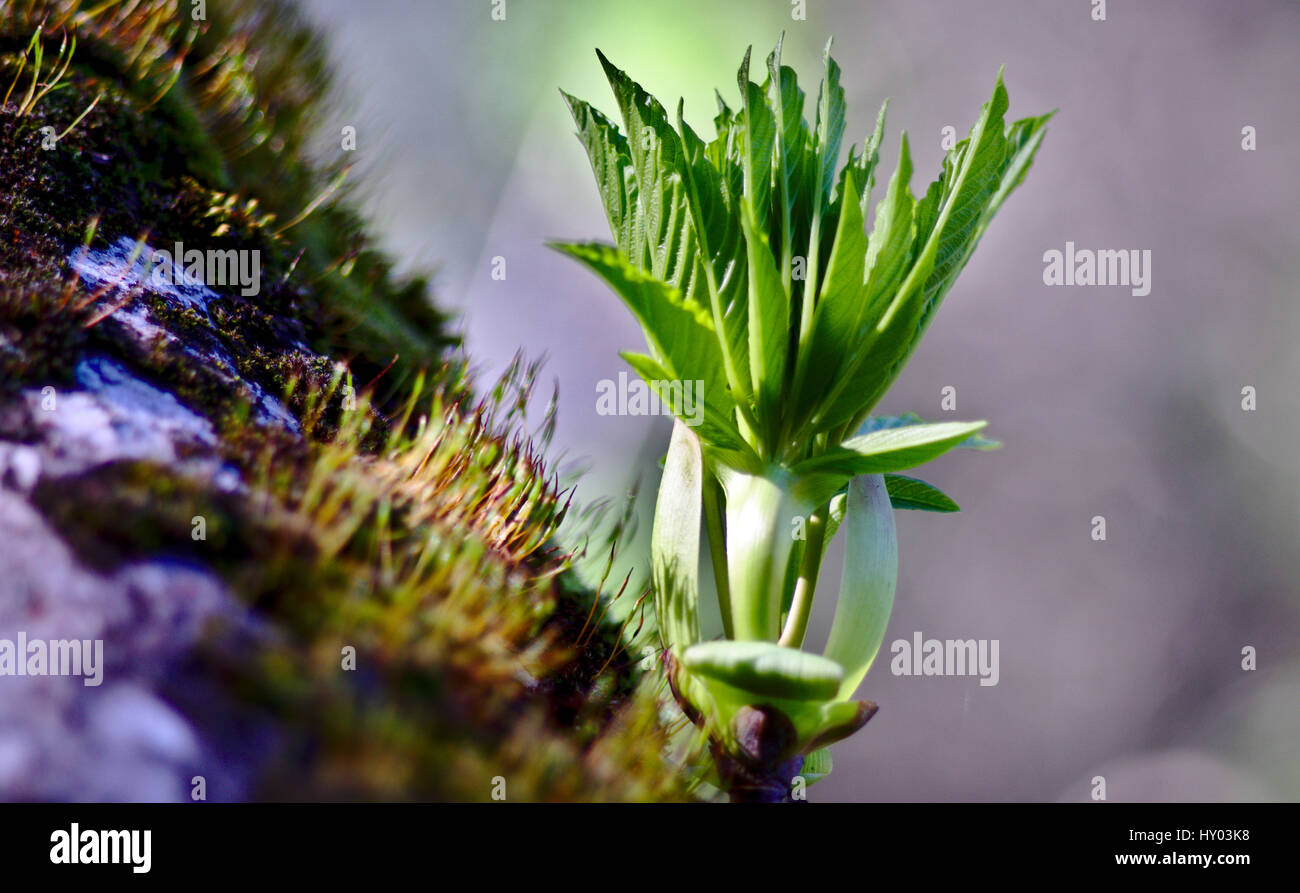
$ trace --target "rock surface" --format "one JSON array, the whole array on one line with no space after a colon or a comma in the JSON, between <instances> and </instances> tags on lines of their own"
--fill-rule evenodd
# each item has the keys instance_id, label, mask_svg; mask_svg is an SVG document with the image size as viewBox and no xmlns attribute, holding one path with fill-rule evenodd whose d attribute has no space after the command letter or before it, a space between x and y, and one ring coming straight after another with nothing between
<instances>
[{"instance_id":1,"label":"rock surface","mask_svg":"<svg viewBox=\"0 0 1300 893\"><path fill-rule=\"evenodd\" d=\"M6 597L0 603L0 640L83 640L103 642L102 663L91 676L7 676L0 680L0 798L91 801L174 801L188 799L192 776L203 775L209 788L232 800L248 796L254 763L229 762L222 754L248 748L237 726L224 725L218 712L210 722L194 723L168 701L186 667L188 653L201 641L214 636L265 636L268 632L233 598L224 585L206 570L167 560L132 563L107 576L83 566L58 535L20 493L0 489L0 526L7 543L0 555L0 578L5 581ZM204 698L217 707L225 696L212 687L190 684L183 695L186 700Z\"/></svg>"},{"instance_id":2,"label":"rock surface","mask_svg":"<svg viewBox=\"0 0 1300 893\"><path fill-rule=\"evenodd\" d=\"M200 564L166 557L127 563L107 574L86 565L28 499L37 485L69 480L116 462L146 462L225 492L243 487L238 470L223 460L214 422L117 358L97 352L76 361L73 390L49 385L25 388L4 414L0 437L0 529L6 544L0 556L5 598L0 601L0 640L102 642L103 662L96 685L79 676L0 676L0 799L177 801L189 799L194 778L202 775L209 798L246 798L274 737L272 721L261 719L259 734L249 738L245 713L213 682L195 675L190 655L202 643L271 640L267 623L253 616L216 575ZM194 367L223 382L232 397L252 404L256 422L299 436L298 420L261 386L240 376L215 330L180 335L153 318L145 300L150 297L175 310L198 309L207 320L207 303L219 296L200 282L171 287L146 274L145 260L126 263L139 246L121 238L105 252L79 250L69 261L87 293L102 296L92 305L117 357L137 356L163 345L179 345ZM306 355L306 348L296 342L285 348Z\"/></svg>"}]
</instances>

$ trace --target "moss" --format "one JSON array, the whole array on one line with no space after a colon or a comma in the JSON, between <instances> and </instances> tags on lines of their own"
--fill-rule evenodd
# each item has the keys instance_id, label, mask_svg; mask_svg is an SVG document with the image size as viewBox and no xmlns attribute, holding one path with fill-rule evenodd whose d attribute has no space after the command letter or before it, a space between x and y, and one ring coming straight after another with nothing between
<instances>
[{"instance_id":1,"label":"moss","mask_svg":"<svg viewBox=\"0 0 1300 893\"><path fill-rule=\"evenodd\" d=\"M392 396L414 369L440 364L443 349L456 341L445 330L446 317L429 304L423 279L396 281L386 257L369 247L360 220L342 199L327 202L282 235L277 228L300 215L304 196L325 194L334 171L316 171L298 155L320 87L307 88L315 74L267 83L264 73L284 70L299 54L310 55L293 19L257 16L290 34L262 51L256 67L241 54L197 64L152 108L143 107L137 81L120 73L115 81L104 74L132 38L132 30L108 31L85 24L68 89L49 94L29 116L16 118L12 104L0 114L0 135L6 147L0 189L7 201L0 220L6 231L23 233L25 243L9 241L0 260L7 270L26 269L30 279L54 288L54 272L95 221L94 244L107 245L120 236L148 235L155 247L168 247L178 241L214 250L258 250L267 286L256 300L261 311L303 323L304 338L318 353L349 356L359 378L375 377L397 355L397 367L386 382ZM0 28L14 48L54 9L72 10L77 4L36 4L34 10L6 9ZM225 81L242 78L243 88L255 90L246 121L235 114L218 89ZM197 45L225 46L237 31L217 11ZM37 151L44 126L60 133L102 92L96 106L53 150ZM234 142L249 143L228 170L216 174L208 156L235 153ZM16 68L16 55L9 56L0 82L7 82ZM20 253L40 255L48 263L38 270ZM247 4L224 4L232 16L247 13ZM307 64L308 73L318 71L319 60Z\"/></svg>"},{"instance_id":2,"label":"moss","mask_svg":"<svg viewBox=\"0 0 1300 893\"><path fill-rule=\"evenodd\" d=\"M448 349L456 343L420 278L398 280L340 190L302 218L307 202L327 192L340 170L308 163L302 150L329 78L315 40L288 6L235 1L209 5L210 21L194 32L173 4L150 0L86 14L75 0L22 1L0 9L0 86L7 86L24 45L42 20L48 41L64 27L80 37L67 88L48 95L27 115L0 108L0 426L10 440L38 437L4 408L23 389L73 385L75 364L91 352L111 354L212 421L220 439L215 459L240 470L242 489L220 490L203 471L121 461L37 486L30 497L85 562L107 572L129 561L166 557L206 566L276 630L270 641L251 643L216 630L194 662L284 729L285 741L259 792L269 798L487 799L497 776L506 778L509 799L677 799L690 796L686 783L667 761L661 676L641 672L625 630L605 619L609 596L580 586L556 537L571 500L545 463L546 436L530 441L521 416L538 369L518 363L482 400ZM174 243L260 252L264 288L255 296L219 295L202 311L142 293L149 319L175 337L142 344L68 273L67 258L83 242L105 249L123 236L168 249ZM302 430L260 423L236 376L284 399ZM53 150L38 149L43 126L62 132L93 102L93 107ZM344 644L357 648L356 672L339 667ZM193 539L193 517L206 520L206 539Z\"/></svg>"},{"instance_id":3,"label":"moss","mask_svg":"<svg viewBox=\"0 0 1300 893\"><path fill-rule=\"evenodd\" d=\"M106 572L130 561L162 557L194 562L233 575L239 568L265 562L273 555L291 553L296 548L288 528L266 523L248 510L243 500L214 491L205 482L156 463L131 461L102 465L74 477L40 482L31 494L32 501L54 525L86 564ZM204 539L193 539L193 518L204 518Z\"/></svg>"},{"instance_id":4,"label":"moss","mask_svg":"<svg viewBox=\"0 0 1300 893\"><path fill-rule=\"evenodd\" d=\"M659 701L630 658L618 628L601 621L603 602L567 573L567 557L544 548L562 517L563 500L511 430L510 414L489 400L442 428L411 437L390 433L384 458L368 456L358 447L370 426L364 405L345 418L332 440L316 442L300 465L269 468L248 497L217 493L207 483L146 463L116 463L67 481L39 486L32 498L87 561L105 570L137 558L166 556L211 567L259 614L275 619L283 637L273 646L232 659L228 648L215 641L206 658L248 702L291 722L289 753L268 777L267 797L486 798L497 775L508 779L514 799L632 799L686 796L686 788L661 755L668 736L658 724ZM356 648L359 674L339 670L343 646ZM207 539L193 540L191 520L197 514L207 519Z\"/></svg>"}]
</instances>

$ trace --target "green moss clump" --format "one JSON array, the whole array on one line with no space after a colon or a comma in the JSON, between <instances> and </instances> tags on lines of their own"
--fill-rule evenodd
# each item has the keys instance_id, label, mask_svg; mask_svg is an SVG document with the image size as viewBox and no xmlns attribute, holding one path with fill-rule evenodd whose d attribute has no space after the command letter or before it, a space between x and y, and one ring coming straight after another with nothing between
<instances>
[{"instance_id":1,"label":"green moss clump","mask_svg":"<svg viewBox=\"0 0 1300 893\"><path fill-rule=\"evenodd\" d=\"M113 462L35 485L30 498L85 563L107 573L129 561L169 559L207 567L275 631L252 644L216 629L195 660L257 714L274 718L284 739L257 792L267 798L488 799L500 777L511 800L686 799L690 787L668 759L662 676L641 670L622 628L606 620L607 596L583 587L572 572L573 556L554 544L571 498L542 460L547 439L529 440L520 417L537 369L517 366L482 401L448 349L457 343L421 279L397 280L388 259L372 247L344 189L329 194L341 170L309 164L302 150L328 76L316 41L287 5L239 0L209 5L209 22L190 23L187 6L156 0L84 10L77 0L21 1L0 9L0 91L8 85L36 28L51 46L65 30L79 38L66 85L21 114L11 101L0 115L0 438L31 441L40 435L22 425L24 392L50 385L74 388L77 363L94 353L112 356L213 422L219 447L189 463ZM67 264L78 246L105 249L124 237L168 249L173 242L260 252L263 289L255 296L221 295L199 311L157 297L90 293ZM166 337L131 338L108 301L136 302ZM262 424L242 380L285 402L297 426ZM217 467L239 470L238 487L217 483ZM47 127L65 135L51 149L40 148ZM356 671L342 667L343 648L355 648ZM194 538L193 518L204 518L205 537Z\"/></svg>"}]
</instances>

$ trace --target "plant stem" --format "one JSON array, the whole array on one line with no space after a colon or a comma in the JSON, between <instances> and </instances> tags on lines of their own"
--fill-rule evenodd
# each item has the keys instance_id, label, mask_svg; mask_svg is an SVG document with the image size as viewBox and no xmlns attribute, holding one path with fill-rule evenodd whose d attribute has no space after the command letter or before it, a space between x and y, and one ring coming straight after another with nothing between
<instances>
[{"instance_id":1,"label":"plant stem","mask_svg":"<svg viewBox=\"0 0 1300 893\"><path fill-rule=\"evenodd\" d=\"M797 648L801 646L806 633L822 557L828 507L823 506L809 516L807 535L799 577L797 579L790 610L785 627L779 640L779 645Z\"/></svg>"},{"instance_id":2,"label":"plant stem","mask_svg":"<svg viewBox=\"0 0 1300 893\"><path fill-rule=\"evenodd\" d=\"M793 541L788 531L789 519L804 512L786 490L788 482L775 476L737 472L726 480L726 543L728 575L733 601L734 638L738 641L775 641L781 633L780 613L787 563L791 554Z\"/></svg>"},{"instance_id":3,"label":"plant stem","mask_svg":"<svg viewBox=\"0 0 1300 893\"><path fill-rule=\"evenodd\" d=\"M56 142L60 141L70 133L89 113L97 104L104 94L101 91L95 98L67 128L55 138Z\"/></svg>"}]
</instances>

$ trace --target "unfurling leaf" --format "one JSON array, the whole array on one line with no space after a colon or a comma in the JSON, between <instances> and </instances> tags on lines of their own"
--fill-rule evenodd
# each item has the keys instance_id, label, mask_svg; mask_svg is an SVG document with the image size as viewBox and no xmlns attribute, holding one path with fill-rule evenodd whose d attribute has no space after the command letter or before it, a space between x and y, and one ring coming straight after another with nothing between
<instances>
[{"instance_id":1,"label":"unfurling leaf","mask_svg":"<svg viewBox=\"0 0 1300 893\"><path fill-rule=\"evenodd\" d=\"M805 96L776 44L763 84L752 82L748 50L738 73L739 103L733 108L719 95L711 142L695 134L679 101L675 123L656 100L600 54L623 119L623 131L583 102L565 94L597 183L615 245L557 245L597 273L620 297L641 324L649 351L622 355L662 399L680 381L704 382L702 413L677 413L652 536L655 600L677 702L706 734L725 783L727 760L749 760L746 772L778 771L795 753L806 755L805 774L815 780L831 768L826 746L856 731L875 713L874 704L850 700L880 648L892 606L898 567L894 509L957 512L956 502L925 481L899 474L955 448L990 449L998 444L980 435L985 422L927 422L912 414L872 417L869 413L900 372L999 206L1026 177L1050 114L1005 124L1008 98L1000 75L969 136L946 154L938 179L914 196L909 142L901 134L898 167L869 215L888 103L883 104L860 155L852 146L841 166L846 109L840 69L827 49L811 127L804 116ZM842 528L845 550L840 595L824 657L785 647L803 642L826 547ZM707 528L725 640L700 643L698 569L701 519ZM782 739L767 742L772 766L754 766L759 727Z\"/></svg>"},{"instance_id":2,"label":"unfurling leaf","mask_svg":"<svg viewBox=\"0 0 1300 893\"><path fill-rule=\"evenodd\" d=\"M683 652L682 663L688 670L757 695L798 700L825 700L833 697L840 687L844 677L843 669L834 661L812 654L766 642L746 642L721 640L693 645Z\"/></svg>"}]
</instances>

